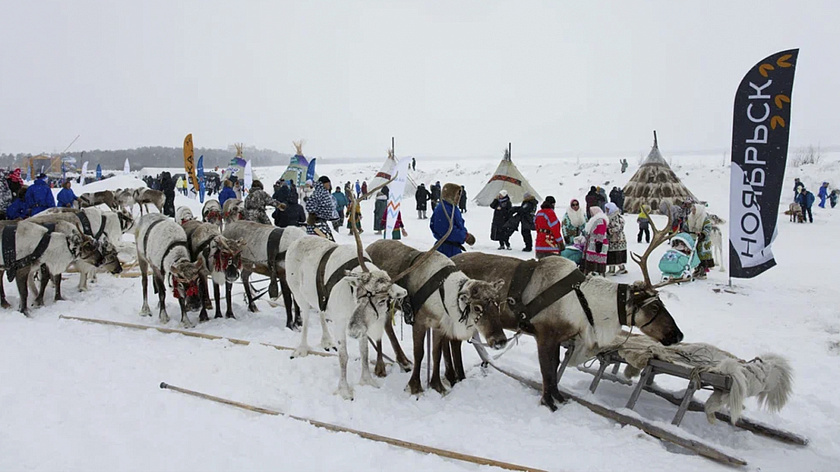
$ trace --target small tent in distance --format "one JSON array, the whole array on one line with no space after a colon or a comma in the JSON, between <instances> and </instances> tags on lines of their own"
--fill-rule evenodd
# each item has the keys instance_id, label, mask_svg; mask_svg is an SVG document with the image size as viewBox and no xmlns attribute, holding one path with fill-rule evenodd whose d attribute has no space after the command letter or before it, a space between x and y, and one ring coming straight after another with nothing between
<instances>
[{"instance_id":1,"label":"small tent in distance","mask_svg":"<svg viewBox=\"0 0 840 472\"><path fill-rule=\"evenodd\" d=\"M397 162L395 158L393 149L389 149L386 159L379 171L368 185L368 188L374 188L385 183L393 177ZM417 185L411 175L407 175L404 195L414 196L417 188Z\"/></svg>"},{"instance_id":2,"label":"small tent in distance","mask_svg":"<svg viewBox=\"0 0 840 472\"><path fill-rule=\"evenodd\" d=\"M512 202L518 203L522 201L526 192L531 193L539 202L542 198L539 195L520 172L511 160L511 151L510 146L505 151L504 157L487 183L473 200L480 206L489 206L498 195L501 190L506 190Z\"/></svg>"},{"instance_id":3,"label":"small tent in distance","mask_svg":"<svg viewBox=\"0 0 840 472\"><path fill-rule=\"evenodd\" d=\"M648 205L654 212L658 211L662 202L672 205L679 205L689 198L696 200L696 198L673 171L659 152L657 136L654 130L654 143L650 152L639 168L624 187L625 200L624 205L624 211L628 213L639 213L642 204Z\"/></svg>"}]
</instances>

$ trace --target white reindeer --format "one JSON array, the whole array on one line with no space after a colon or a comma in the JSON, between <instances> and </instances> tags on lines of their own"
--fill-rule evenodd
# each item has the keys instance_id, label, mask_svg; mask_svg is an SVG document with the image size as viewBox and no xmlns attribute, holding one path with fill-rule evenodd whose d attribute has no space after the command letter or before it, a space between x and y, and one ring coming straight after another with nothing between
<instances>
[{"instance_id":1,"label":"white reindeer","mask_svg":"<svg viewBox=\"0 0 840 472\"><path fill-rule=\"evenodd\" d=\"M181 310L181 323L188 328L194 326L187 315L187 309L198 310L202 305L198 285L204 266L203 258L192 264L187 245L187 237L182 227L160 213L143 215L136 224L135 235L138 263L140 268L143 292L143 303L140 316L152 316L147 300L148 296L147 270L151 267L155 292L159 299L159 320L165 324L170 321L165 306L166 286L167 278L173 289Z\"/></svg>"},{"instance_id":2,"label":"white reindeer","mask_svg":"<svg viewBox=\"0 0 840 472\"><path fill-rule=\"evenodd\" d=\"M216 224L220 230L223 229L222 207L218 200L212 199L208 199L205 203L202 209L202 221L209 223Z\"/></svg>"}]
</instances>

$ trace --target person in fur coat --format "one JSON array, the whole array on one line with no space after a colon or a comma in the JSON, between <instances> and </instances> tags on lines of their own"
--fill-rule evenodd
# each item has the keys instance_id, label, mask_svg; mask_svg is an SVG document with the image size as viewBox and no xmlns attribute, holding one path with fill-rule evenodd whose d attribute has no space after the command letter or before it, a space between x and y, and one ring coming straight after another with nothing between
<instances>
[{"instance_id":1,"label":"person in fur coat","mask_svg":"<svg viewBox=\"0 0 840 472\"><path fill-rule=\"evenodd\" d=\"M584 253L583 270L584 274L595 273L605 276L607 259L607 254L609 251L609 244L608 229L609 221L607 215L604 214L599 207L594 206L590 208L591 217L587 223L584 231L586 239L586 248Z\"/></svg>"},{"instance_id":2,"label":"person in fur coat","mask_svg":"<svg viewBox=\"0 0 840 472\"><path fill-rule=\"evenodd\" d=\"M535 252L537 260L553 255L560 255L564 247L559 221L554 211L554 207L556 202L554 196L547 196L545 200L541 205L541 209L536 214L535 219L536 237Z\"/></svg>"},{"instance_id":3,"label":"person in fur coat","mask_svg":"<svg viewBox=\"0 0 840 472\"><path fill-rule=\"evenodd\" d=\"M490 239L499 242L499 250L507 249L511 250L509 239L513 232L513 225L509 223L513 216L511 201L506 190L501 190L496 198L491 202L490 206L494 211L491 227Z\"/></svg>"},{"instance_id":4,"label":"person in fur coat","mask_svg":"<svg viewBox=\"0 0 840 472\"><path fill-rule=\"evenodd\" d=\"M453 218L453 228L446 240L437 250L449 258L464 251L463 244L474 245L476 240L474 236L468 232L465 227L463 218L458 207L460 196L460 186L453 183L446 183L440 191L441 202L434 209L430 224L430 228L436 240L440 240L447 232L449 228L449 217Z\"/></svg>"},{"instance_id":5,"label":"person in fur coat","mask_svg":"<svg viewBox=\"0 0 840 472\"><path fill-rule=\"evenodd\" d=\"M568 208L563 218L562 224L562 228L565 244L569 245L573 244L574 238L583 234L587 220L585 211L581 208L578 199L572 199Z\"/></svg>"},{"instance_id":6,"label":"person in fur coat","mask_svg":"<svg viewBox=\"0 0 840 472\"><path fill-rule=\"evenodd\" d=\"M704 279L711 268L715 266L713 257L711 236L712 228L712 223L706 212L705 206L701 204L694 204L687 218L688 231L694 235L697 241L696 248L700 263L695 270L695 277Z\"/></svg>"},{"instance_id":7,"label":"person in fur coat","mask_svg":"<svg viewBox=\"0 0 840 472\"><path fill-rule=\"evenodd\" d=\"M625 223L617 204L610 202L606 206L609 221L608 226L609 249L607 256L608 273L617 275L627 273L625 266L627 259L627 246L624 231Z\"/></svg>"}]
</instances>

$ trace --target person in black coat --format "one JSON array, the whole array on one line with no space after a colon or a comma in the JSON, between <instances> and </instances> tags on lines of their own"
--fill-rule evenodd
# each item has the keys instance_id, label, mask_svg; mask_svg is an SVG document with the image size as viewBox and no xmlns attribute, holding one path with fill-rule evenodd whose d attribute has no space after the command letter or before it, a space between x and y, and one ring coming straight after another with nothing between
<instances>
[{"instance_id":1,"label":"person in black coat","mask_svg":"<svg viewBox=\"0 0 840 472\"><path fill-rule=\"evenodd\" d=\"M165 171L161 173L160 186L161 191L164 193L165 199L163 210L164 214L175 219L175 209L174 205L175 191L175 187L176 181L171 176L169 172Z\"/></svg>"},{"instance_id":2,"label":"person in black coat","mask_svg":"<svg viewBox=\"0 0 840 472\"><path fill-rule=\"evenodd\" d=\"M274 193L272 197L275 200L284 203L289 203L290 187L286 185L286 181L281 178L275 183L274 188Z\"/></svg>"},{"instance_id":3,"label":"person in black coat","mask_svg":"<svg viewBox=\"0 0 840 472\"><path fill-rule=\"evenodd\" d=\"M431 201L432 212L436 208L440 200L441 196L441 186L439 181L438 181L430 187Z\"/></svg>"},{"instance_id":4,"label":"person in black coat","mask_svg":"<svg viewBox=\"0 0 840 472\"><path fill-rule=\"evenodd\" d=\"M531 252L533 243L531 232L535 230L535 214L538 202L535 197L528 192L525 192L522 205L512 208L518 220L519 220L523 241L525 245L523 252Z\"/></svg>"},{"instance_id":5,"label":"person in black coat","mask_svg":"<svg viewBox=\"0 0 840 472\"><path fill-rule=\"evenodd\" d=\"M416 208L418 215L418 219L427 219L426 213L428 210L428 206L427 202L431 196L430 192L426 189L424 184L422 182L418 187L415 193Z\"/></svg>"},{"instance_id":6,"label":"person in black coat","mask_svg":"<svg viewBox=\"0 0 840 472\"><path fill-rule=\"evenodd\" d=\"M461 189L461 194L459 204L459 209L462 213L466 213L467 211L467 195L464 187L462 184Z\"/></svg>"},{"instance_id":7,"label":"person in black coat","mask_svg":"<svg viewBox=\"0 0 840 472\"><path fill-rule=\"evenodd\" d=\"M290 226L305 226L306 222L306 214L304 208L298 202L296 197L293 202L291 198L287 202L285 211L281 211L275 210L272 215L273 217L275 226L283 228Z\"/></svg>"},{"instance_id":8,"label":"person in black coat","mask_svg":"<svg viewBox=\"0 0 840 472\"><path fill-rule=\"evenodd\" d=\"M516 227L512 225L512 205L510 199L506 190L501 190L497 198L492 201L490 207L494 209L494 213L491 225L491 232L490 239L499 242L499 250L506 249L510 250L510 244L509 239Z\"/></svg>"}]
</instances>

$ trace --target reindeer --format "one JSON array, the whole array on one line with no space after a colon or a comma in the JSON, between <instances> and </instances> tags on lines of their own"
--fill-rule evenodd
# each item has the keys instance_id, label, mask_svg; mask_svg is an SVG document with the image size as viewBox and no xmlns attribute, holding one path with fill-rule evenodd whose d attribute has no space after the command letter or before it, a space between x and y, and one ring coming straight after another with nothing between
<instances>
[{"instance_id":1,"label":"reindeer","mask_svg":"<svg viewBox=\"0 0 840 472\"><path fill-rule=\"evenodd\" d=\"M52 208L28 219L31 222L46 225L64 221L74 226L85 235L92 239L97 249L102 255L102 261L96 266L79 261L75 264L80 274L78 291L88 291L87 280L94 280L97 269L106 270L113 274L120 273L122 269L118 256L118 246L111 241L119 243L126 226L126 218L133 222L130 218L121 213L108 211L104 212L94 207L89 207L82 210ZM56 288L56 300L62 299L60 288L61 284L60 274L52 273L53 281ZM43 288L36 293L43 294Z\"/></svg>"},{"instance_id":2,"label":"reindeer","mask_svg":"<svg viewBox=\"0 0 840 472\"><path fill-rule=\"evenodd\" d=\"M249 311L254 312L258 311L256 306L249 279L251 274L255 272L270 277L268 292L271 298L278 298L277 282L279 281L282 292L287 318L286 326L290 329L296 329L300 324L301 317L299 307L293 302L292 293L287 282L287 252L291 244L306 235L304 231L296 227L279 228L254 222L234 220L227 222L223 234L227 239L244 241L241 276L248 302ZM226 287L226 292L229 300L231 287L229 283ZM295 315L292 315L292 307L294 303ZM231 211L241 206L233 206Z\"/></svg>"},{"instance_id":3,"label":"reindeer","mask_svg":"<svg viewBox=\"0 0 840 472\"><path fill-rule=\"evenodd\" d=\"M202 303L199 293L198 283L202 272L205 268L203 258L192 264L187 246L187 237L182 227L162 214L147 214L139 219L134 232L143 290L143 304L140 312L140 316L152 316L148 304L148 288L147 271L151 267L155 292L159 299L159 320L165 324L170 320L165 308L166 278L174 290L174 295L178 300L181 311L181 323L188 328L194 326L187 315L187 309L196 310L201 309Z\"/></svg>"},{"instance_id":4,"label":"reindeer","mask_svg":"<svg viewBox=\"0 0 840 472\"><path fill-rule=\"evenodd\" d=\"M202 211L202 220L205 222L217 225L221 231L222 227L223 222L222 215L222 207L218 200L210 199L205 202Z\"/></svg>"},{"instance_id":5,"label":"reindeer","mask_svg":"<svg viewBox=\"0 0 840 472\"><path fill-rule=\"evenodd\" d=\"M80 209L90 207L96 206L100 204L105 204L112 210L116 211L118 208L117 202L113 191L107 190L91 193L85 193L78 197L77 201Z\"/></svg>"},{"instance_id":6,"label":"reindeer","mask_svg":"<svg viewBox=\"0 0 840 472\"><path fill-rule=\"evenodd\" d=\"M241 266L241 253L245 243L243 239L232 240L222 236L218 226L210 223L203 223L196 220L189 220L181 224L187 236L188 246L192 260L196 261L201 257L204 267L199 285L199 289L203 304L199 317L199 321L208 321L207 306L210 300L209 292L206 282L206 278L209 274L213 282L215 302L215 318L222 318L220 302L220 285L225 284L227 299L227 309L224 317L234 318L231 304L232 300L230 288L238 277Z\"/></svg>"},{"instance_id":7,"label":"reindeer","mask_svg":"<svg viewBox=\"0 0 840 472\"><path fill-rule=\"evenodd\" d=\"M114 193L116 202L122 210L127 212L131 214L133 207L135 203L134 197L135 193L135 189L125 188L127 189L117 189Z\"/></svg>"},{"instance_id":8,"label":"reindeer","mask_svg":"<svg viewBox=\"0 0 840 472\"><path fill-rule=\"evenodd\" d=\"M192 212L190 208L186 206L181 206L176 210L175 217L175 221L182 225L186 222L189 221L195 220L195 217Z\"/></svg>"},{"instance_id":9,"label":"reindeer","mask_svg":"<svg viewBox=\"0 0 840 472\"><path fill-rule=\"evenodd\" d=\"M63 221L56 222L54 231L37 223L26 221L16 223L7 221L2 227L3 236L0 240L0 251L3 255L0 268L0 302L4 308L9 306L2 283L2 274L7 271L9 280L17 279L17 285L20 296L20 311L28 317L28 285L31 269L45 264L49 273L58 274L65 271L71 263L81 260L93 265L100 264L102 257L91 238L81 235L73 225ZM43 303L43 288L39 296L41 306Z\"/></svg>"},{"instance_id":10,"label":"reindeer","mask_svg":"<svg viewBox=\"0 0 840 472\"><path fill-rule=\"evenodd\" d=\"M335 349L335 345L330 336L326 316L327 312L334 323L338 344L340 375L337 393L346 399L353 399L353 390L347 382L347 334L359 341L362 370L360 384L378 387L370 372L367 340L380 341L385 324L390 320L389 311L397 304L401 304L408 292L392 282L388 274L372 264L364 252L353 214L350 222L357 246L339 245L322 237L306 236L292 243L287 253L289 285L296 301L304 307L318 308L322 329L321 347L326 350ZM300 346L294 351L293 357L308 355L308 332L309 316L304 316ZM395 179L392 179L368 192L374 192ZM351 206L356 207L357 200L351 197Z\"/></svg>"},{"instance_id":11,"label":"reindeer","mask_svg":"<svg viewBox=\"0 0 840 472\"><path fill-rule=\"evenodd\" d=\"M666 231L671 225L670 217L665 230L658 231L652 221L653 236L651 243L643 255L632 254L633 260L640 265L644 280L630 285L612 282L599 276L584 276L577 268L575 263L560 257L549 257L538 260L524 261L516 258L478 253L463 253L452 258L456 266L468 276L483 280L494 280L500 277L506 281L501 293L507 293L507 302L502 306L501 321L504 329L519 330L536 337L539 360L543 381L541 404L556 411L555 400L562 402L567 401L557 387L557 372L559 365L559 350L562 343L574 337L588 350L608 344L621 330L621 326L637 327L644 333L665 345L677 343L683 339L683 334L659 297L657 289L665 285L685 281L674 279L655 285L651 284L646 262L653 250L674 235Z\"/></svg>"},{"instance_id":12,"label":"reindeer","mask_svg":"<svg viewBox=\"0 0 840 472\"><path fill-rule=\"evenodd\" d=\"M246 220L243 203L242 200L230 198L231 199L226 200L222 208L222 218L225 224L226 225L235 221Z\"/></svg>"},{"instance_id":13,"label":"reindeer","mask_svg":"<svg viewBox=\"0 0 840 472\"><path fill-rule=\"evenodd\" d=\"M165 196L162 191L141 187L134 190L133 197L133 201L139 205L141 217L143 214L144 207L147 214L149 213L148 204L153 204L161 214L165 201Z\"/></svg>"},{"instance_id":14,"label":"reindeer","mask_svg":"<svg viewBox=\"0 0 840 472\"><path fill-rule=\"evenodd\" d=\"M414 367L407 389L413 394L423 393L420 378L426 331L433 328L433 372L430 386L441 394L445 393L445 388L441 382L439 366L443 343L453 339L468 340L479 330L490 346L497 349L504 347L506 340L500 320L499 290L504 284L504 280L498 279L493 282L471 279L456 268L454 262L437 250L438 244L425 254L396 240L379 240L368 246L367 251L373 262L408 292L414 319L413 329ZM392 324L387 323L385 328L399 361L406 358L394 334ZM377 375L384 375L380 340L376 368ZM462 379L452 376L449 380L451 385Z\"/></svg>"}]
</instances>

